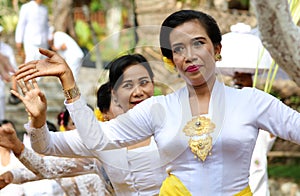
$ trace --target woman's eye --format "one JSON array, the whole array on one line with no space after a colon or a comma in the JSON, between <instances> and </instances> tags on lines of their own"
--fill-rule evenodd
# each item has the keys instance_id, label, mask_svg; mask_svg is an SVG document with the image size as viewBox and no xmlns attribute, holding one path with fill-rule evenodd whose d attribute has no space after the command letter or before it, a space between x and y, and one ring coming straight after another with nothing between
<instances>
[{"instance_id":1,"label":"woman's eye","mask_svg":"<svg viewBox=\"0 0 300 196\"><path fill-rule=\"evenodd\" d=\"M146 80L142 80L141 82L140 80L140 85L144 85L149 83L151 81Z\"/></svg>"},{"instance_id":2,"label":"woman's eye","mask_svg":"<svg viewBox=\"0 0 300 196\"><path fill-rule=\"evenodd\" d=\"M203 45L203 42L197 40L193 42L193 46L195 47L199 47Z\"/></svg>"},{"instance_id":3,"label":"woman's eye","mask_svg":"<svg viewBox=\"0 0 300 196\"><path fill-rule=\"evenodd\" d=\"M178 47L173 48L173 52L177 54L179 54L183 53L184 49L184 47L180 46L176 46Z\"/></svg>"},{"instance_id":4,"label":"woman's eye","mask_svg":"<svg viewBox=\"0 0 300 196\"><path fill-rule=\"evenodd\" d=\"M133 85L128 83L126 83L122 85L123 88L127 88L128 89L133 87Z\"/></svg>"}]
</instances>

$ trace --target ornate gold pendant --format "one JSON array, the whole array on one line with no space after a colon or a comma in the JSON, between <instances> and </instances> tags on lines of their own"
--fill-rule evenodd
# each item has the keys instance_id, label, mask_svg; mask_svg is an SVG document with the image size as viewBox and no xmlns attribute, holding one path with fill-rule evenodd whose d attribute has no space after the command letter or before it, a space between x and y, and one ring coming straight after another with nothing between
<instances>
[{"instance_id":1,"label":"ornate gold pendant","mask_svg":"<svg viewBox=\"0 0 300 196\"><path fill-rule=\"evenodd\" d=\"M185 133L185 135L190 137L189 142L189 146L192 152L195 156L196 159L198 157L199 160L205 161L207 156L210 155L210 152L212 148L212 137L209 135L214 131L215 125L216 124L212 123L210 119L203 116L198 117L192 119L192 120L187 123L183 130Z\"/></svg>"}]
</instances>

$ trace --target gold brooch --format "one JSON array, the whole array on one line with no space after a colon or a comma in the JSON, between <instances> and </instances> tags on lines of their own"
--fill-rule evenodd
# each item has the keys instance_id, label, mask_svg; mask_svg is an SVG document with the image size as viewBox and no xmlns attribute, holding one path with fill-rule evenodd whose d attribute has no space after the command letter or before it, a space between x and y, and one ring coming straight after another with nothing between
<instances>
[{"instance_id":1,"label":"gold brooch","mask_svg":"<svg viewBox=\"0 0 300 196\"><path fill-rule=\"evenodd\" d=\"M207 160L206 159L207 155L209 155L212 148L212 137L209 135L214 131L215 125L216 124L212 123L210 119L203 116L198 117L192 119L192 120L187 123L183 130L185 133L185 135L190 137L189 142L189 146L192 152L195 156L195 158L201 159L203 161Z\"/></svg>"}]
</instances>

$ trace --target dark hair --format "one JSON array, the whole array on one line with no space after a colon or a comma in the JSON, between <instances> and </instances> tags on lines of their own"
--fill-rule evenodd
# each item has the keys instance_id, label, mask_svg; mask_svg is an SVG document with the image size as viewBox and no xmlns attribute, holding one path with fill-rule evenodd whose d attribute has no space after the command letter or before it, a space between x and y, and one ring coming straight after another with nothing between
<instances>
[{"instance_id":1,"label":"dark hair","mask_svg":"<svg viewBox=\"0 0 300 196\"><path fill-rule=\"evenodd\" d=\"M97 93L97 106L102 113L108 112L110 107L111 101L111 90L110 85L107 81L107 83L101 85L98 90Z\"/></svg>"},{"instance_id":2,"label":"dark hair","mask_svg":"<svg viewBox=\"0 0 300 196\"><path fill-rule=\"evenodd\" d=\"M109 79L110 85L112 89L116 89L120 86L120 82L123 80L123 74L125 69L130 66L133 65L141 64L147 71L152 81L154 76L154 75L149 63L146 59L145 57L140 54L129 54L120 57L112 61L108 64L109 70Z\"/></svg>"},{"instance_id":3,"label":"dark hair","mask_svg":"<svg viewBox=\"0 0 300 196\"><path fill-rule=\"evenodd\" d=\"M46 123L48 127L49 131L57 132L58 131L56 126L51 122L47 120Z\"/></svg>"},{"instance_id":4,"label":"dark hair","mask_svg":"<svg viewBox=\"0 0 300 196\"><path fill-rule=\"evenodd\" d=\"M67 109L65 108L63 111L58 114L57 118L57 122L58 126L62 125L66 127L68 124L69 119L70 115Z\"/></svg>"},{"instance_id":5,"label":"dark hair","mask_svg":"<svg viewBox=\"0 0 300 196\"><path fill-rule=\"evenodd\" d=\"M174 58L173 57L170 44L170 34L173 29L178 26L186 22L193 20L197 20L205 29L207 34L211 40L214 46L220 45L222 37L221 32L214 18L200 11L190 10L181 10L176 12L175 12L166 18L163 22L160 31L160 45L161 51L163 55L164 56L170 59Z\"/></svg>"}]
</instances>

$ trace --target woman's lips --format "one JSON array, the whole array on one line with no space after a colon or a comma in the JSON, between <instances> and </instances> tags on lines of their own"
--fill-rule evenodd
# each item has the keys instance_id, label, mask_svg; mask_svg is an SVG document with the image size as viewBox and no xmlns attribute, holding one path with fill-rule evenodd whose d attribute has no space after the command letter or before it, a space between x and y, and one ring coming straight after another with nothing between
<instances>
[{"instance_id":1,"label":"woman's lips","mask_svg":"<svg viewBox=\"0 0 300 196\"><path fill-rule=\"evenodd\" d=\"M188 66L185 71L188 72L195 72L199 70L199 66L195 65L190 65L192 66Z\"/></svg>"},{"instance_id":2,"label":"woman's lips","mask_svg":"<svg viewBox=\"0 0 300 196\"><path fill-rule=\"evenodd\" d=\"M141 100L137 101L131 102L131 104L136 105L142 102L144 100Z\"/></svg>"}]
</instances>

